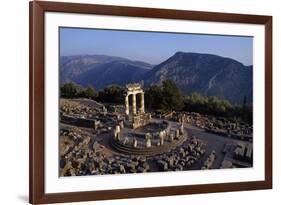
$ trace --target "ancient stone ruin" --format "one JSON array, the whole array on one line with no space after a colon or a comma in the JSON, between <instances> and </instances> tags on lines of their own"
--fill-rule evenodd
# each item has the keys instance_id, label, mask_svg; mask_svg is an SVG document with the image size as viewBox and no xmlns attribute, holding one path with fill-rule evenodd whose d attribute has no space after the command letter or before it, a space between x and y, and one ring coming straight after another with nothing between
<instances>
[{"instance_id":1,"label":"ancient stone ruin","mask_svg":"<svg viewBox=\"0 0 281 205\"><path fill-rule=\"evenodd\" d=\"M132 128L136 128L142 126L143 126L148 123L151 117L150 115L145 113L145 112L144 92L140 84L136 83L134 84L129 84L126 86L125 103L125 114L127 121L128 119L128 124L130 124ZM129 100L129 96L132 96L132 112L130 116ZM140 95L140 107L137 111L137 105L136 98L137 100L137 95Z\"/></svg>"},{"instance_id":2,"label":"ancient stone ruin","mask_svg":"<svg viewBox=\"0 0 281 205\"><path fill-rule=\"evenodd\" d=\"M167 151L179 145L185 141L188 133L185 133L183 127L183 123L169 123L168 121L162 120L152 119L150 113L145 113L144 92L140 84L129 84L126 86L125 101L125 122L123 127L117 125L113 131L113 136L111 146L116 150L123 153L128 154L146 155L147 156ZM129 95L132 95L132 113L130 113L129 100ZM137 105L136 98L137 95L140 95L140 107L141 108L137 109Z\"/></svg>"},{"instance_id":3,"label":"ancient stone ruin","mask_svg":"<svg viewBox=\"0 0 281 205\"><path fill-rule=\"evenodd\" d=\"M145 109L145 104L144 93L141 84L127 84L124 99L124 104L101 103L94 100L82 98L74 99L60 99L60 163L60 176L75 176L111 174L138 173L160 171L169 171L192 170L222 168L235 168L252 167L253 161L252 132L252 126L245 123L220 117L204 115L197 113L193 113L174 111L159 113L155 111L147 112ZM212 146L217 143L219 146Z\"/></svg>"}]
</instances>

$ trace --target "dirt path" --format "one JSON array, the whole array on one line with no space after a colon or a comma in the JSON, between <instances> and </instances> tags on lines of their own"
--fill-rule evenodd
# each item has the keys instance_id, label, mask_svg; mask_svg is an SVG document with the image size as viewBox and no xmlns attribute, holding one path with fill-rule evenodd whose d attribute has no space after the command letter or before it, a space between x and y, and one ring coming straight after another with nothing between
<instances>
[{"instance_id":1,"label":"dirt path","mask_svg":"<svg viewBox=\"0 0 281 205\"><path fill-rule=\"evenodd\" d=\"M206 131L202 129L191 125L186 125L185 127L190 135L192 136L193 135L198 139L202 140L207 145L205 149L206 149L205 155L195 163L196 164L189 169L194 170L202 169L201 168L205 161L212 151L215 150L216 154L216 158L213 164L212 168L216 169L220 168L220 167L225 155L223 152L225 144L231 142L242 142L243 144L243 141L232 139L222 136L205 132Z\"/></svg>"}]
</instances>

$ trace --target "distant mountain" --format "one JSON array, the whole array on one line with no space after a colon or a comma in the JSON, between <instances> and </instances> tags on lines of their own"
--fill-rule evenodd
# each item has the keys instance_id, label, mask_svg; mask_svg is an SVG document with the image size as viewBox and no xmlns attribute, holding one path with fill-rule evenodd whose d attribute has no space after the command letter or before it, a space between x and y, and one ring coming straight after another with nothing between
<instances>
[{"instance_id":1,"label":"distant mountain","mask_svg":"<svg viewBox=\"0 0 281 205\"><path fill-rule=\"evenodd\" d=\"M245 66L241 63L233 59L221 57L216 55L207 54L191 53L177 52L167 60L154 67L146 62L134 61L124 58L100 55L63 56L60 60L60 83L71 81L86 86L90 85L97 89L101 89L110 84L115 84L124 85L128 83L144 81L145 86L156 84L161 84L162 81L169 79L173 80L182 91L186 95L197 92L207 96L216 96L220 98L229 100L230 102L239 104L243 103L244 96L246 95L247 103L252 104L253 80L253 70L252 66Z\"/></svg>"},{"instance_id":2,"label":"distant mountain","mask_svg":"<svg viewBox=\"0 0 281 205\"><path fill-rule=\"evenodd\" d=\"M143 79L144 73L145 73L154 66L147 63L139 61L134 61L127 59L119 57L100 55L81 55L77 56L62 56L60 60L60 82L62 83L70 81L77 83L84 86L88 86L90 85L97 89L101 89L108 85L113 84L117 84L124 85L131 82L138 82Z\"/></svg>"},{"instance_id":3,"label":"distant mountain","mask_svg":"<svg viewBox=\"0 0 281 205\"><path fill-rule=\"evenodd\" d=\"M220 98L229 100L233 103L241 104L245 95L248 103L252 103L252 95L253 87L252 82L253 71L252 66L245 66L241 63L233 59L221 57L216 55L207 54L191 53L177 52L176 54L160 64L156 66L145 74L144 81L146 85L160 84L163 80L170 79L176 83L185 94L190 94L193 92L198 92L207 96L216 96Z\"/></svg>"}]
</instances>

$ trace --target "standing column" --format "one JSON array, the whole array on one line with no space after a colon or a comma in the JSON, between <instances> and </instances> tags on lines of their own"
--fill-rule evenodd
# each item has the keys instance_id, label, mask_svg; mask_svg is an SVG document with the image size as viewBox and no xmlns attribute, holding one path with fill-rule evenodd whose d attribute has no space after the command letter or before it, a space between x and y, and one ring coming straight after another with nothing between
<instances>
[{"instance_id":1,"label":"standing column","mask_svg":"<svg viewBox=\"0 0 281 205\"><path fill-rule=\"evenodd\" d=\"M126 95L125 100L125 113L128 118L129 115L129 97L130 96Z\"/></svg>"},{"instance_id":2,"label":"standing column","mask_svg":"<svg viewBox=\"0 0 281 205\"><path fill-rule=\"evenodd\" d=\"M133 115L136 115L136 94L134 94L136 93L132 94L132 103Z\"/></svg>"},{"instance_id":3,"label":"standing column","mask_svg":"<svg viewBox=\"0 0 281 205\"><path fill-rule=\"evenodd\" d=\"M141 113L144 113L145 111L144 98L144 92L142 92L141 95L141 102L140 109Z\"/></svg>"}]
</instances>

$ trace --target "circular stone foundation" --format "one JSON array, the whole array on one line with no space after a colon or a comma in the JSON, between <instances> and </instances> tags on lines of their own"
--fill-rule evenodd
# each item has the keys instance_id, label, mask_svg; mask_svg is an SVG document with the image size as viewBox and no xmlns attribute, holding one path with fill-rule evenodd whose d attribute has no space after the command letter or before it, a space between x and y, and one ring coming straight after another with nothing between
<instances>
[{"instance_id":1,"label":"circular stone foundation","mask_svg":"<svg viewBox=\"0 0 281 205\"><path fill-rule=\"evenodd\" d=\"M181 145L187 138L187 133L184 129L180 131L180 124L173 122L159 120L159 121L150 123L144 126L135 129L127 128L123 128L120 132L119 137L112 137L110 141L111 146L118 152L129 155L141 155L148 156L155 155L170 151L176 147ZM150 143L147 142L150 141Z\"/></svg>"}]
</instances>

